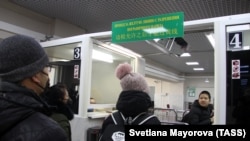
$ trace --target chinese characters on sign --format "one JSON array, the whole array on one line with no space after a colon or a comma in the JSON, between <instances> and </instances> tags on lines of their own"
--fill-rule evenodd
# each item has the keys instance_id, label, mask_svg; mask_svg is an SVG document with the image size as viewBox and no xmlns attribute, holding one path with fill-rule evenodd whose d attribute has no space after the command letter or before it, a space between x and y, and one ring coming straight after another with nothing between
<instances>
[{"instance_id":1,"label":"chinese characters on sign","mask_svg":"<svg viewBox=\"0 0 250 141\"><path fill-rule=\"evenodd\" d=\"M142 40L146 40L158 38L168 38L179 37L183 37L184 32L183 30L184 16L183 12L179 12L179 13L166 14L162 15L154 16L147 17L134 19L115 22L112 23L112 42L115 43L126 42Z\"/></svg>"}]
</instances>

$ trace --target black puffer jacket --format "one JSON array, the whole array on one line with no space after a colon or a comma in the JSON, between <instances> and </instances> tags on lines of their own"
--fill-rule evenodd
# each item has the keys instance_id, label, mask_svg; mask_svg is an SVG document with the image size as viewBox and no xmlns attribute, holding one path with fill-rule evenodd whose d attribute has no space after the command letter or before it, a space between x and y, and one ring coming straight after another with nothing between
<instances>
[{"instance_id":1,"label":"black puffer jacket","mask_svg":"<svg viewBox=\"0 0 250 141\"><path fill-rule=\"evenodd\" d=\"M53 120L46 115L47 114L48 108L44 102L32 91L18 85L6 82L0 82L0 141L67 141L66 136L62 128Z\"/></svg>"},{"instance_id":2,"label":"black puffer jacket","mask_svg":"<svg viewBox=\"0 0 250 141\"><path fill-rule=\"evenodd\" d=\"M125 117L131 117L133 118L139 114L143 112L147 112L149 107L151 106L151 100L148 94L145 93L140 91L122 91L118 99L116 106L117 110L122 113ZM114 123L111 116L108 116L103 123L102 128L100 132L101 135L109 124L114 124ZM161 125L161 123L157 117L155 117L151 119L144 123L144 125Z\"/></svg>"},{"instance_id":3,"label":"black puffer jacket","mask_svg":"<svg viewBox=\"0 0 250 141\"><path fill-rule=\"evenodd\" d=\"M213 106L211 104L207 107L203 107L199 104L198 100L195 100L193 104L189 113L188 114L188 123L191 125L211 125L212 123L210 119L212 115Z\"/></svg>"}]
</instances>

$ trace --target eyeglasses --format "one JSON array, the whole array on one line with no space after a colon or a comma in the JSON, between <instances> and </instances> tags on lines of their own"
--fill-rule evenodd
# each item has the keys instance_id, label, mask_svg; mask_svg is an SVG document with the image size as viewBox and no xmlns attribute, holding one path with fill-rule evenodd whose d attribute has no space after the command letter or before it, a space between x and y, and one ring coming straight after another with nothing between
<instances>
[{"instance_id":1,"label":"eyeglasses","mask_svg":"<svg viewBox=\"0 0 250 141\"><path fill-rule=\"evenodd\" d=\"M52 72L51 71L52 66L49 64L48 64L44 66L48 68L48 72ZM41 73L47 76L49 76L49 74L43 71L43 70L39 72L41 72Z\"/></svg>"},{"instance_id":2,"label":"eyeglasses","mask_svg":"<svg viewBox=\"0 0 250 141\"><path fill-rule=\"evenodd\" d=\"M44 66L47 67L49 72L51 72L52 66L53 65L48 64Z\"/></svg>"},{"instance_id":3,"label":"eyeglasses","mask_svg":"<svg viewBox=\"0 0 250 141\"><path fill-rule=\"evenodd\" d=\"M49 76L49 74L44 72L45 71L40 71L41 73L47 76Z\"/></svg>"}]
</instances>

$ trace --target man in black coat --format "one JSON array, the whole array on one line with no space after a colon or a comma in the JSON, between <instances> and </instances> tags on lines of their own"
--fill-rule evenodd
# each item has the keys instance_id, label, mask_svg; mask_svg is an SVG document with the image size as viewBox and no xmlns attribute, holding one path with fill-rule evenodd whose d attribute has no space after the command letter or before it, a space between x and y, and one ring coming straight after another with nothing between
<instances>
[{"instance_id":1,"label":"man in black coat","mask_svg":"<svg viewBox=\"0 0 250 141\"><path fill-rule=\"evenodd\" d=\"M49 76L48 57L44 50L36 40L30 37L21 35L15 35L3 40L0 44L0 140L3 141L67 141L66 135L62 128L54 121L48 117L49 113L49 109L46 103L41 100L40 96L49 86Z\"/></svg>"}]
</instances>

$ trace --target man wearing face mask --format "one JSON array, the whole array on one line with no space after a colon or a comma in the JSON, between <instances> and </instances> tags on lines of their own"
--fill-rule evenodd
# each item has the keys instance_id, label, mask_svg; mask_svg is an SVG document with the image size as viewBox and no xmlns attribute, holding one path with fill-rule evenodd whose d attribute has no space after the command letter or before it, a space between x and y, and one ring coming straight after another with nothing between
<instances>
[{"instance_id":1,"label":"man wearing face mask","mask_svg":"<svg viewBox=\"0 0 250 141\"><path fill-rule=\"evenodd\" d=\"M59 141L67 141L67 136L61 127L53 120L49 117L50 111L47 104L40 97L49 86L49 69L48 64L49 62L48 57L41 45L34 39L30 37L22 35L14 35L1 41L0 46L0 128L0 140L3 141Z\"/></svg>"},{"instance_id":2,"label":"man wearing face mask","mask_svg":"<svg viewBox=\"0 0 250 141\"><path fill-rule=\"evenodd\" d=\"M67 88L65 84L59 83L58 83L49 88L47 92L45 93L44 93L43 97L51 107L54 107L50 109L52 113L50 117L59 123L59 124L65 131L68 137L68 140L71 141L71 126L69 121L73 119L74 118L74 114L72 110L69 105L72 102L69 96Z\"/></svg>"}]
</instances>

